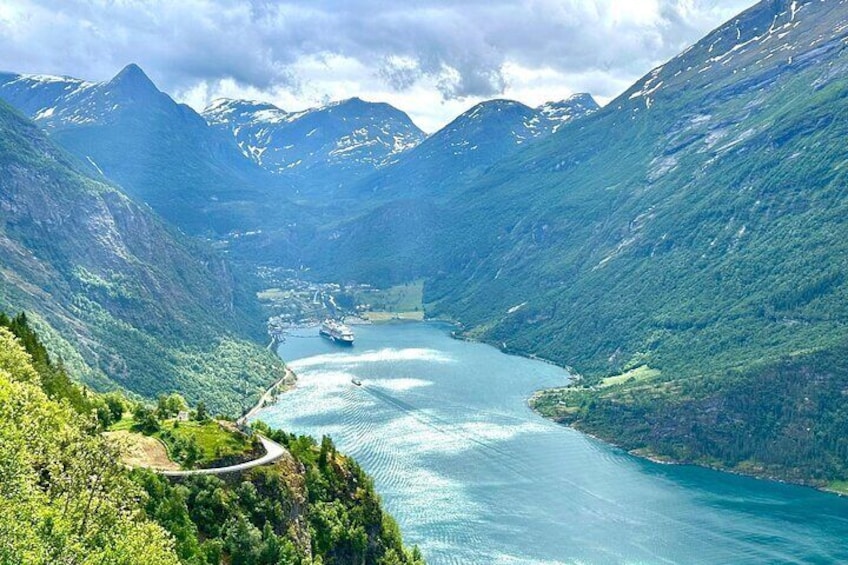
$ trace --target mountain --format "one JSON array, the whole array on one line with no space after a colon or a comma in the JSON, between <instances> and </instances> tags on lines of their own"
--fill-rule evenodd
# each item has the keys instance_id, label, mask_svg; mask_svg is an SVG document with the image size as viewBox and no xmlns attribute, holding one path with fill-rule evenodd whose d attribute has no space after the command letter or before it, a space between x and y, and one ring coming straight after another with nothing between
<instances>
[{"instance_id":1,"label":"mountain","mask_svg":"<svg viewBox=\"0 0 848 565\"><path fill-rule=\"evenodd\" d=\"M232 131L244 151L266 167L277 167L277 173L291 179L295 175L303 205L322 208L296 227L279 232L270 227L250 238L229 241L231 254L252 261L279 263L285 258L297 266L306 262L332 277L353 278L367 277L371 267L381 272L381 281L402 281L406 268L381 264L380 258L363 251L389 246L408 261L418 255L417 247L432 240L433 231L447 215L435 212L434 200L441 200L460 184L468 184L493 163L599 109L588 93L533 109L514 101L497 100L481 103L426 139L405 115L388 105L367 103L355 98L311 111L289 114L267 103L219 99L203 112L209 124ZM404 221L403 236L385 242L379 226L389 226ZM338 233L355 232L337 240Z\"/></svg>"},{"instance_id":2,"label":"mountain","mask_svg":"<svg viewBox=\"0 0 848 565\"><path fill-rule=\"evenodd\" d=\"M405 113L385 103L369 103L356 97L322 107L290 113L267 103L239 100L221 99L214 101L202 113L209 124L234 136L243 153L264 168L275 173L291 175L302 180L302 190L320 195L322 190L331 190L391 163L401 154L422 141L424 134Z\"/></svg>"},{"instance_id":3,"label":"mountain","mask_svg":"<svg viewBox=\"0 0 848 565\"><path fill-rule=\"evenodd\" d=\"M166 225L147 207L136 204L112 185L90 178L75 159L58 148L38 127L0 101L0 309L10 312L24 310L74 377L97 389L120 387L148 397L175 390L222 411L237 413L250 397L275 380L281 366L275 356L248 341L260 337L261 323L245 278L237 278L222 257Z\"/></svg>"},{"instance_id":4,"label":"mountain","mask_svg":"<svg viewBox=\"0 0 848 565\"><path fill-rule=\"evenodd\" d=\"M8 102L35 119L46 129L53 131L84 124L103 125L114 122L127 107L136 104L148 104L161 106L167 96L159 91L152 82L137 65L129 64L110 81L103 83L89 82L69 77L60 77L45 75L22 75L8 74L0 75L2 97Z\"/></svg>"},{"instance_id":5,"label":"mountain","mask_svg":"<svg viewBox=\"0 0 848 565\"><path fill-rule=\"evenodd\" d=\"M383 261L408 280L424 275L427 313L463 321L467 335L494 343L509 352L535 354L569 366L582 375L581 386L540 395L536 405L547 414L632 449L680 460L814 483L847 476L843 392L847 389L848 255L844 138L848 135L846 52L848 14L838 3L771 1L758 3L651 73L601 110L496 163L470 184L457 183L455 195L434 211L441 227L431 240L394 252L392 247L381 248ZM338 227L324 245L340 270L377 280L382 274L346 252L359 248L367 223ZM399 214L396 223L384 223L379 237L388 242L407 229ZM333 241L345 250L334 255Z\"/></svg>"},{"instance_id":6,"label":"mountain","mask_svg":"<svg viewBox=\"0 0 848 565\"><path fill-rule=\"evenodd\" d=\"M538 107L537 111L541 113L548 121L553 123L552 133L555 133L561 125L588 115L597 111L600 107L591 95L587 93L579 93L571 96L567 99L555 102L548 102Z\"/></svg>"},{"instance_id":7,"label":"mountain","mask_svg":"<svg viewBox=\"0 0 848 565\"><path fill-rule=\"evenodd\" d=\"M487 172L496 164L552 135L560 135L562 128L577 127L600 108L589 94L577 94L564 101L547 103L535 109L511 100L493 100L477 104L417 146L401 155L397 162L374 173L342 192L351 198L371 205L366 209L348 207L348 216L318 227L310 234L309 244L301 249L301 259L323 277L341 280L366 280L381 286L402 283L420 276L442 276L446 271L448 262L440 262L441 252L454 248L453 236L473 245L486 226L467 225L464 216L476 218L473 210L467 211L465 203L452 201L471 187L486 193ZM371 254L371 249L380 249L380 254Z\"/></svg>"},{"instance_id":8,"label":"mountain","mask_svg":"<svg viewBox=\"0 0 848 565\"><path fill-rule=\"evenodd\" d=\"M45 75L22 75L11 73L0 73L0 93L5 100L27 115L40 120L52 120L56 111L57 102L75 98L89 89L96 86L96 83L88 82L70 77ZM63 108L66 120L71 120L75 118L67 108Z\"/></svg>"},{"instance_id":9,"label":"mountain","mask_svg":"<svg viewBox=\"0 0 848 565\"><path fill-rule=\"evenodd\" d=\"M36 75L0 74L0 97L26 114L49 132L52 138L88 165L89 172L116 181L133 197L148 204L168 220L190 233L221 234L236 230L244 231L255 230L262 221L285 207L286 186L243 156L231 137L207 125L203 118L186 105L178 104L159 90L138 66L129 64L108 82L94 83L67 78ZM276 198L276 205L263 207L270 198Z\"/></svg>"},{"instance_id":10,"label":"mountain","mask_svg":"<svg viewBox=\"0 0 848 565\"><path fill-rule=\"evenodd\" d=\"M566 100L546 104L535 109L511 100L492 100L481 102L462 114L414 148L400 155L396 163L363 180L355 190L362 194L375 193L387 197L422 197L444 196L482 173L490 166L508 157L524 147L548 136L560 129L563 125L591 114L600 108L589 94L578 94Z\"/></svg>"}]
</instances>

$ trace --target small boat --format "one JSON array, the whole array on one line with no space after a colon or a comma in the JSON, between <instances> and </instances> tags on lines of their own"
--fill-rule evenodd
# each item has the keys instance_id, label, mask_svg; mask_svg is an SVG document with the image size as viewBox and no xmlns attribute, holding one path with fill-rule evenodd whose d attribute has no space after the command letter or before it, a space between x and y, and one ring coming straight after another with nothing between
<instances>
[{"instance_id":1,"label":"small boat","mask_svg":"<svg viewBox=\"0 0 848 565\"><path fill-rule=\"evenodd\" d=\"M361 380L355 377L351 379L352 384L353 384L357 386L362 386L362 384Z\"/></svg>"}]
</instances>

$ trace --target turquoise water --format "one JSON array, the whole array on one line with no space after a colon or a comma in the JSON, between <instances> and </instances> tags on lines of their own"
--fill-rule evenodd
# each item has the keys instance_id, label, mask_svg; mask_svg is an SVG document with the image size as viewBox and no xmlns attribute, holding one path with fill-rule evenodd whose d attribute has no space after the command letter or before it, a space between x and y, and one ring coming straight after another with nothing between
<instances>
[{"instance_id":1,"label":"turquoise water","mask_svg":"<svg viewBox=\"0 0 848 565\"><path fill-rule=\"evenodd\" d=\"M568 376L562 369L537 361L504 355L489 346L452 340L444 326L422 323L355 327L357 344L348 350L337 347L308 330L289 338L279 351L299 376L299 385L258 417L279 428L315 436L330 434L343 452L353 455L372 476L388 510L398 519L406 541L420 546L430 564L629 563L848 563L848 500L807 489L730 475L693 467L660 465L638 459L575 431L543 420L527 408L526 400L534 389L565 384ZM362 380L362 388L350 383L354 375Z\"/></svg>"}]
</instances>

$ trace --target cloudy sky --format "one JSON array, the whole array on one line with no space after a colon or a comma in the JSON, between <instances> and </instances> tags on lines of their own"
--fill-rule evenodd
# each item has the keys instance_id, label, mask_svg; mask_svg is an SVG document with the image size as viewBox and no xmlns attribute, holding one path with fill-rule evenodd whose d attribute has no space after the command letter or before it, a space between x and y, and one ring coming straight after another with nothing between
<instances>
[{"instance_id":1,"label":"cloudy sky","mask_svg":"<svg viewBox=\"0 0 848 565\"><path fill-rule=\"evenodd\" d=\"M290 112L351 96L390 103L407 112L424 131L434 131L479 100L497 97L513 98L531 105L564 98L575 92L591 92L602 105L623 91L635 80L751 4L754 0L237 0L0 0L0 70L33 73L64 74L91 80L107 80L129 62L138 63L162 90L200 110L216 96L241 97L270 101Z\"/></svg>"}]
</instances>

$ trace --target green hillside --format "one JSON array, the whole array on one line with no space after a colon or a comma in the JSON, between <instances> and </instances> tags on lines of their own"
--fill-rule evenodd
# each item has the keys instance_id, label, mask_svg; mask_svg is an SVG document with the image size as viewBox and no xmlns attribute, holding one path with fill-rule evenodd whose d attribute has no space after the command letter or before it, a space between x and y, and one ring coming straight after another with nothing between
<instances>
[{"instance_id":1,"label":"green hillside","mask_svg":"<svg viewBox=\"0 0 848 565\"><path fill-rule=\"evenodd\" d=\"M61 365L54 363L23 315L10 319L0 313L0 496L0 563L30 565L62 563L131 565L248 563L259 565L302 565L356 563L368 565L414 565L424 563L417 548L405 549L395 521L383 511L371 480L352 459L338 453L328 437L319 446L312 438L298 437L260 425L261 431L287 447L288 453L277 462L222 479L211 476L189 477L178 483L142 469L129 470L121 464L119 453L101 433L134 404L119 394L95 395L71 382Z\"/></svg>"},{"instance_id":2,"label":"green hillside","mask_svg":"<svg viewBox=\"0 0 848 565\"><path fill-rule=\"evenodd\" d=\"M848 377L844 367L848 307L845 151L848 115L843 109L848 85L839 71L847 66L831 5L807 4L799 15L800 25L782 28L789 16L783 3L762 3L742 16L738 27L754 38L750 51L736 50L736 25L717 30L684 55L653 72L598 115L493 175L489 198L470 209L474 215L503 219L489 234L492 250L485 259L429 286L441 312L445 311L479 329L477 334L512 351L533 352L573 367L585 377L579 390L540 395L536 405L547 414L632 449L644 449L672 458L809 481L845 477L842 413L837 400ZM649 379L632 379L610 387L593 387L602 378L641 365L657 371ZM735 57L717 69L710 68L708 44L735 51ZM790 30L783 39L764 40L767 27ZM781 62L766 55L787 50L793 54ZM643 93L662 83L647 102ZM488 297L485 302L467 300L472 295Z\"/></svg>"},{"instance_id":3,"label":"green hillside","mask_svg":"<svg viewBox=\"0 0 848 565\"><path fill-rule=\"evenodd\" d=\"M0 307L12 311L26 310L51 347L80 381L99 389L119 387L147 396L179 390L193 401L204 400L211 409L236 413L276 377L283 366L275 356L250 340L261 339L261 322L250 294L250 281L237 278L222 257L164 224L147 208L134 203L115 188L82 175L73 159L55 147L36 126L0 102L0 232Z\"/></svg>"},{"instance_id":4,"label":"green hillside","mask_svg":"<svg viewBox=\"0 0 848 565\"><path fill-rule=\"evenodd\" d=\"M173 548L173 542L162 527L140 513L141 488L130 479L102 437L89 431L90 422L67 405L49 399L40 386L41 375L9 329L0 326L0 491L3 501L0 513L0 562L10 564L97 563L166 565L179 563Z\"/></svg>"},{"instance_id":5,"label":"green hillside","mask_svg":"<svg viewBox=\"0 0 848 565\"><path fill-rule=\"evenodd\" d=\"M558 133L495 166L470 185L456 180L453 198L417 223L433 235L395 245L410 228L404 212L386 213L380 223L356 221L334 230L334 242L325 243L328 260L368 281L385 284L427 275L424 298L429 314L463 321L467 334L515 353L536 354L576 369L586 388L540 396L536 403L547 414L633 449L647 449L659 455L805 480L844 477L839 438L842 415L824 401L840 391L848 305L845 151L843 141L848 131L845 31L839 6L816 2L800 3L780 2L761 2L644 78L598 113L563 127ZM390 243L381 248L391 272L365 258L347 258L352 249L365 249L379 237ZM647 378L622 380L614 386L595 387L604 378L638 367L648 367ZM771 395L754 411L746 400L755 390Z\"/></svg>"}]
</instances>

